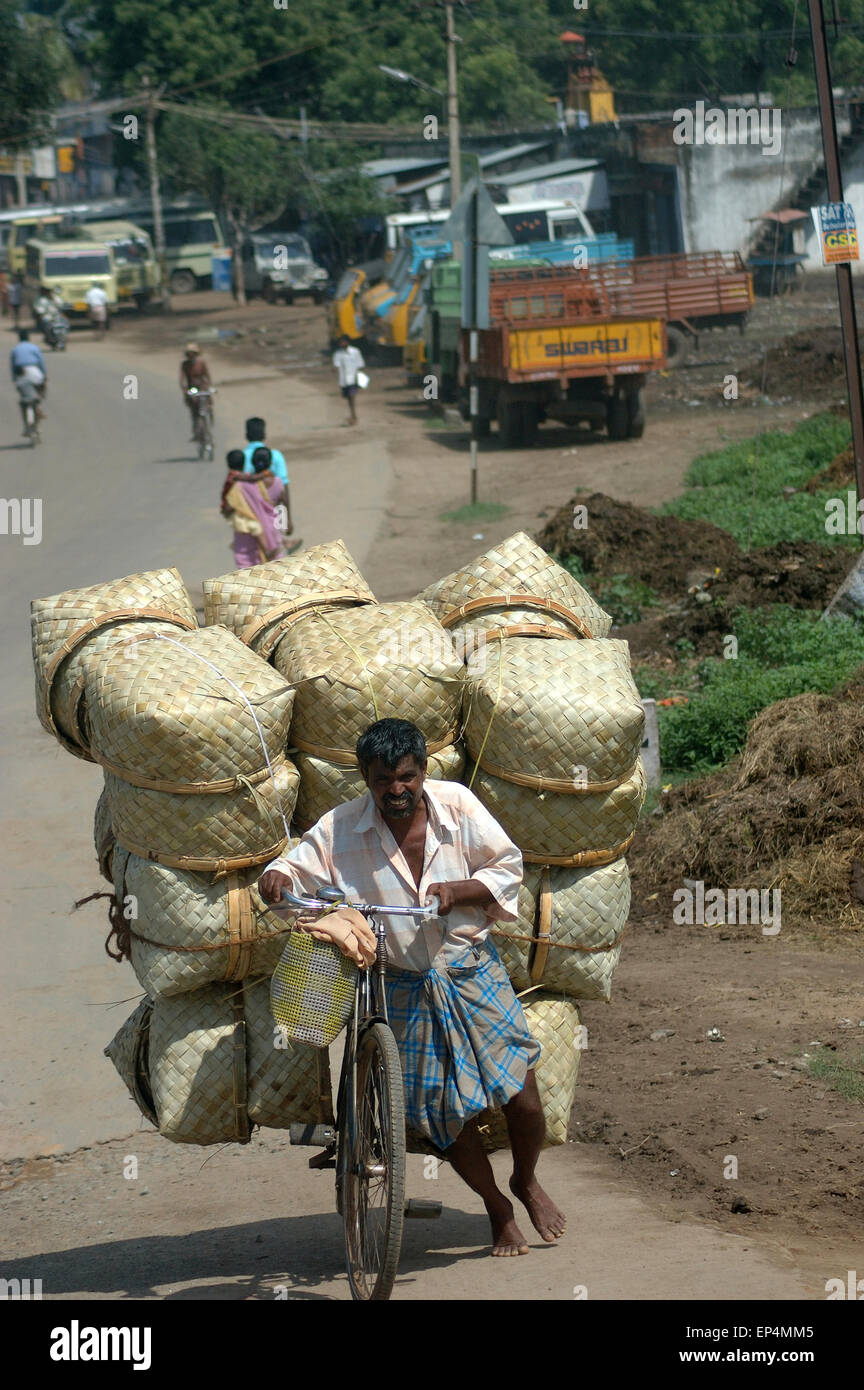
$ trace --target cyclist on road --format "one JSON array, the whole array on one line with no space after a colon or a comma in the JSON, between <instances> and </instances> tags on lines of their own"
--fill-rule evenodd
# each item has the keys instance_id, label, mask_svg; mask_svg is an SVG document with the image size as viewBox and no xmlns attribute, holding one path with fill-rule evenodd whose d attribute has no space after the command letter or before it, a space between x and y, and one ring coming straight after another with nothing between
<instances>
[{"instance_id":1,"label":"cyclist on road","mask_svg":"<svg viewBox=\"0 0 864 1390\"><path fill-rule=\"evenodd\" d=\"M184 401L189 410L192 430L190 442L197 442L196 428L199 408L199 400L197 396L188 394L192 390L201 391L210 389L212 384L208 367L197 343L188 342L180 366L180 385Z\"/></svg>"},{"instance_id":2,"label":"cyclist on road","mask_svg":"<svg viewBox=\"0 0 864 1390\"><path fill-rule=\"evenodd\" d=\"M29 437L28 409L33 406L38 438L38 424L41 417L40 402L41 398L39 387L28 374L34 368L26 367L19 367L14 377L14 382L18 396L24 429L23 433L24 437Z\"/></svg>"},{"instance_id":3,"label":"cyclist on road","mask_svg":"<svg viewBox=\"0 0 864 1390\"><path fill-rule=\"evenodd\" d=\"M284 889L312 897L324 886L337 886L348 900L417 907L437 896L439 919L399 927L389 935L385 986L389 1018L403 1065L407 1123L421 1132L483 1201L491 1221L493 1256L513 1256L529 1253L509 1199L498 1187L476 1125L482 1111L500 1105L506 1119L513 1159L510 1191L522 1202L543 1240L553 1244L565 1231L565 1217L536 1181L535 1168L546 1130L534 1070L541 1054L488 933L494 920L516 921L522 854L474 794L460 783L426 780L426 743L420 730L407 720L385 719L370 725L357 743L356 754L368 793L324 814L294 848L268 865L258 885L266 902L278 903ZM375 957L375 937L360 915L345 908L314 920L314 935L334 942L363 968Z\"/></svg>"},{"instance_id":4,"label":"cyclist on road","mask_svg":"<svg viewBox=\"0 0 864 1390\"><path fill-rule=\"evenodd\" d=\"M19 342L10 351L10 373L17 390L21 381L27 380L36 388L37 394L35 403L38 420L43 417L41 405L47 386L47 375L44 357L41 350L37 344L30 342L28 330L18 329Z\"/></svg>"}]
</instances>

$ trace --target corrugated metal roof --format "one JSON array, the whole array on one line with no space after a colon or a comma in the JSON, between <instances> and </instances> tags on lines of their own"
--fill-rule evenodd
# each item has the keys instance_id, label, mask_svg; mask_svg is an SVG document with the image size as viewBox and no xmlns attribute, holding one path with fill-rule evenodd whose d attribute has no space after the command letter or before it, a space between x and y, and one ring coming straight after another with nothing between
<instances>
[{"instance_id":1,"label":"corrugated metal roof","mask_svg":"<svg viewBox=\"0 0 864 1390\"><path fill-rule=\"evenodd\" d=\"M504 185L515 185L534 182L540 179L548 179L574 172L602 167L602 161L597 159L575 159L564 159L517 170L497 177L495 182Z\"/></svg>"}]
</instances>

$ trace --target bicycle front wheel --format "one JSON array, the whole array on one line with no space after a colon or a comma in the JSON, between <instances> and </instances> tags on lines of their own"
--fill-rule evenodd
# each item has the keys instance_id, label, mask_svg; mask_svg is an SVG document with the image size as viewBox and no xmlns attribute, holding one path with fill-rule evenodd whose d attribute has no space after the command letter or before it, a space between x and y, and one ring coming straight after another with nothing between
<instances>
[{"instance_id":1,"label":"bicycle front wheel","mask_svg":"<svg viewBox=\"0 0 864 1390\"><path fill-rule=\"evenodd\" d=\"M365 1034L358 1050L354 1121L343 1182L342 1199L348 1274L354 1300L381 1301L389 1299L397 1271L403 1235L406 1166L404 1096L401 1066L395 1038L389 1026L376 1022Z\"/></svg>"}]
</instances>

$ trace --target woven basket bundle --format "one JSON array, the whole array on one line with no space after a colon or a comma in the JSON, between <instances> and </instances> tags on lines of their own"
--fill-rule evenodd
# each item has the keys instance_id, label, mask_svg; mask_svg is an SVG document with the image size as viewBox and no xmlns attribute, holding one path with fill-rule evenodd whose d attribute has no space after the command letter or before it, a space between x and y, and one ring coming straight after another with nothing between
<instances>
[{"instance_id":1,"label":"woven basket bundle","mask_svg":"<svg viewBox=\"0 0 864 1390\"><path fill-rule=\"evenodd\" d=\"M628 643L616 640L587 640L579 642L514 638L488 649L484 673L468 681L464 706L465 739L469 754L483 769L502 777L526 778L535 790L556 790L566 794L577 780L585 784L585 790L609 788L632 774L641 748L644 712L630 669Z\"/></svg>"},{"instance_id":2,"label":"woven basket bundle","mask_svg":"<svg viewBox=\"0 0 864 1390\"><path fill-rule=\"evenodd\" d=\"M275 655L276 669L297 686L290 740L296 749L335 762L348 758L353 765L356 740L369 724L382 717L397 717L415 722L422 730L433 753L456 740L459 726L464 667L448 636L424 605L413 602L384 604L345 611L313 612L302 616L282 638Z\"/></svg>"},{"instance_id":3,"label":"woven basket bundle","mask_svg":"<svg viewBox=\"0 0 864 1390\"><path fill-rule=\"evenodd\" d=\"M279 853L287 840L281 812L289 822L299 789L299 774L294 764L284 757L272 759L273 775L234 790L199 794L170 793L138 787L109 773L105 779L112 826L118 843L132 852L170 866L193 871L221 873L265 862Z\"/></svg>"},{"instance_id":4,"label":"woven basket bundle","mask_svg":"<svg viewBox=\"0 0 864 1390\"><path fill-rule=\"evenodd\" d=\"M294 826L299 832L308 829L326 812L366 792L366 785L357 766L348 767L303 753L296 753L296 760L300 775L300 786L295 813ZM460 781L465 763L463 745L458 741L430 755L428 760L427 777L437 780Z\"/></svg>"},{"instance_id":5,"label":"woven basket bundle","mask_svg":"<svg viewBox=\"0 0 864 1390\"><path fill-rule=\"evenodd\" d=\"M108 802L107 791L103 786L97 805L94 817L94 844L101 874L109 883L113 882L112 873L112 862L115 843Z\"/></svg>"},{"instance_id":6,"label":"woven basket bundle","mask_svg":"<svg viewBox=\"0 0 864 1390\"><path fill-rule=\"evenodd\" d=\"M178 570L166 569L133 575L107 583L70 591L31 602L32 649L36 674L37 711L41 724L73 754L90 759L83 702L83 657L106 652L129 637L131 623L137 630L175 633L197 628L197 617Z\"/></svg>"},{"instance_id":7,"label":"woven basket bundle","mask_svg":"<svg viewBox=\"0 0 864 1390\"><path fill-rule=\"evenodd\" d=\"M243 569L205 581L203 585L205 621L208 625L220 624L229 628L266 659L270 657L292 615L315 607L353 606L374 603L375 599L343 541L338 540L314 547L296 556Z\"/></svg>"},{"instance_id":8,"label":"woven basket bundle","mask_svg":"<svg viewBox=\"0 0 864 1390\"><path fill-rule=\"evenodd\" d=\"M160 865L117 848L113 857L114 887L121 904L132 898L134 913L129 922L131 963L141 986L153 997L187 993L217 981L234 981L273 973L291 927L267 910L254 887L261 868L239 870L217 879Z\"/></svg>"},{"instance_id":9,"label":"woven basket bundle","mask_svg":"<svg viewBox=\"0 0 864 1390\"><path fill-rule=\"evenodd\" d=\"M477 772L472 789L521 850L525 862L557 864L573 868L607 863L625 853L633 836L645 795L645 777L640 758L633 775L608 791L567 794L544 792L522 787L481 770Z\"/></svg>"},{"instance_id":10,"label":"woven basket bundle","mask_svg":"<svg viewBox=\"0 0 864 1390\"><path fill-rule=\"evenodd\" d=\"M539 985L546 990L560 990L571 998L608 1000L611 996L611 980L621 952L621 939L629 913L630 895L629 872L624 858L619 858L608 865L579 869L526 865L519 897L519 920L515 924L499 922L491 929L494 941L514 989L519 992Z\"/></svg>"},{"instance_id":11,"label":"woven basket bundle","mask_svg":"<svg viewBox=\"0 0 864 1390\"><path fill-rule=\"evenodd\" d=\"M327 1051L295 1044L290 1048L278 1045L275 1026L269 1011L269 980L265 978L238 984L213 985L192 993L152 1001L146 997L106 1049L143 1113L158 1125L161 1135L176 1142L203 1145L248 1140L252 1124L283 1129L294 1123L333 1123Z\"/></svg>"},{"instance_id":12,"label":"woven basket bundle","mask_svg":"<svg viewBox=\"0 0 864 1390\"><path fill-rule=\"evenodd\" d=\"M271 759L284 752L295 694L267 665L224 628L212 627L169 640L151 636L127 643L98 659L85 661L85 685L93 755L109 772L155 790L234 790L238 777L263 777L267 763L261 736Z\"/></svg>"},{"instance_id":13,"label":"woven basket bundle","mask_svg":"<svg viewBox=\"0 0 864 1390\"><path fill-rule=\"evenodd\" d=\"M417 597L429 606L445 627L455 630L473 629L477 631L539 628L538 635L604 637L608 634L612 620L579 583L524 532L518 532L458 571L430 586Z\"/></svg>"}]
</instances>

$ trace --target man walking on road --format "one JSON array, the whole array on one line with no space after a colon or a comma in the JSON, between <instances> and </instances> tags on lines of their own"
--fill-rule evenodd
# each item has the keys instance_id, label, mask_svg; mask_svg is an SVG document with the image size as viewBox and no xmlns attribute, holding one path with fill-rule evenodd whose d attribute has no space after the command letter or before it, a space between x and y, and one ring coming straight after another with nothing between
<instances>
[{"instance_id":1,"label":"man walking on road","mask_svg":"<svg viewBox=\"0 0 864 1390\"><path fill-rule=\"evenodd\" d=\"M369 725L357 743L356 755L368 792L326 813L292 849L269 864L258 885L265 901L277 904L284 889L314 897L325 886L336 886L348 900L416 907L437 896L438 917L390 935L385 985L388 1013L402 1062L407 1123L422 1132L484 1203L491 1222L493 1256L514 1256L529 1253L509 1198L499 1190L476 1124L484 1109L502 1107L514 1160L509 1190L522 1202L542 1239L551 1245L564 1234L565 1218L536 1180L535 1169L545 1134L545 1122L534 1070L541 1054L488 933L494 920L516 921L522 862L520 852L474 794L458 782L426 781L427 751L422 732L409 721L387 718ZM334 942L363 969L375 961L377 940L362 915L351 909L342 909L293 927Z\"/></svg>"},{"instance_id":2,"label":"man walking on road","mask_svg":"<svg viewBox=\"0 0 864 1390\"><path fill-rule=\"evenodd\" d=\"M12 311L13 323L16 328L18 327L20 311L22 305L23 295L22 277L19 272L12 279L8 287L7 297L9 307Z\"/></svg>"},{"instance_id":3,"label":"man walking on road","mask_svg":"<svg viewBox=\"0 0 864 1390\"><path fill-rule=\"evenodd\" d=\"M350 417L347 423L353 426L357 424L355 399L359 388L358 375L365 366L364 360L358 348L352 345L344 333L338 340L337 350L334 354L332 361L337 373L342 396L347 400Z\"/></svg>"}]
</instances>

